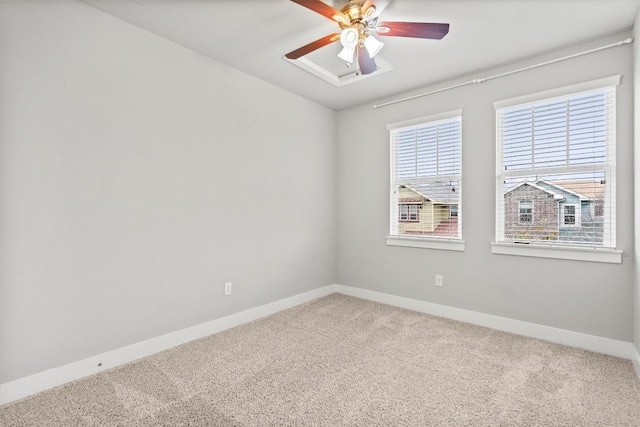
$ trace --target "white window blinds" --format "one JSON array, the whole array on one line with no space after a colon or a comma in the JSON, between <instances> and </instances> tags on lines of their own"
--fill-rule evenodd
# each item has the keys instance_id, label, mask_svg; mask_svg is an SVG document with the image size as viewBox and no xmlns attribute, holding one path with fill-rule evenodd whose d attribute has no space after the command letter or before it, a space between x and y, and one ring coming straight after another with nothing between
<instances>
[{"instance_id":1,"label":"white window blinds","mask_svg":"<svg viewBox=\"0 0 640 427\"><path fill-rule=\"evenodd\" d=\"M588 83L599 87L526 103L496 108L497 140L497 187L496 240L504 242L541 243L556 245L574 245L615 248L615 99L616 79L612 78ZM523 212L523 207L528 208L532 212Z\"/></svg>"},{"instance_id":2,"label":"white window blinds","mask_svg":"<svg viewBox=\"0 0 640 427\"><path fill-rule=\"evenodd\" d=\"M395 236L428 237L455 239L461 239L461 211L460 207L461 181L461 111L457 111L390 125L389 125L391 148L390 235Z\"/></svg>"}]
</instances>

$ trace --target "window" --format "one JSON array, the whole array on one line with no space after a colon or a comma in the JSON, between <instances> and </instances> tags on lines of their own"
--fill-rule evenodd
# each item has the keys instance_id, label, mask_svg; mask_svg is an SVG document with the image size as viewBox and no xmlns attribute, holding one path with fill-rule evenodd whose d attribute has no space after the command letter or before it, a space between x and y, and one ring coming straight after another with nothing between
<instances>
[{"instance_id":1,"label":"window","mask_svg":"<svg viewBox=\"0 0 640 427\"><path fill-rule=\"evenodd\" d=\"M530 200L523 200L519 202L519 222L524 223L531 224L533 219L533 202Z\"/></svg>"},{"instance_id":2,"label":"window","mask_svg":"<svg viewBox=\"0 0 640 427\"><path fill-rule=\"evenodd\" d=\"M614 249L616 244L615 217L615 143L615 95L620 76L607 78L533 95L495 103L496 109L497 166L496 243L525 243L568 248L590 247L595 248Z\"/></svg>"},{"instance_id":3,"label":"window","mask_svg":"<svg viewBox=\"0 0 640 427\"><path fill-rule=\"evenodd\" d=\"M563 207L562 222L563 226L568 227L575 227L580 226L580 221L579 206L575 205L564 205Z\"/></svg>"},{"instance_id":4,"label":"window","mask_svg":"<svg viewBox=\"0 0 640 427\"><path fill-rule=\"evenodd\" d=\"M564 212L563 221L564 225L576 225L575 209L575 205L568 205L564 206Z\"/></svg>"},{"instance_id":5,"label":"window","mask_svg":"<svg viewBox=\"0 0 640 427\"><path fill-rule=\"evenodd\" d=\"M447 241L456 240L460 243L461 231L461 110L389 125L391 150L390 229L390 235L387 240L389 244L396 244L403 239L408 239L425 241L442 239ZM427 244L419 247L443 247L438 245L432 246ZM452 250L462 250L458 247Z\"/></svg>"},{"instance_id":6,"label":"window","mask_svg":"<svg viewBox=\"0 0 640 427\"><path fill-rule=\"evenodd\" d=\"M411 204L400 204L399 210L400 212L400 221L409 222L413 222L418 221L418 206Z\"/></svg>"}]
</instances>

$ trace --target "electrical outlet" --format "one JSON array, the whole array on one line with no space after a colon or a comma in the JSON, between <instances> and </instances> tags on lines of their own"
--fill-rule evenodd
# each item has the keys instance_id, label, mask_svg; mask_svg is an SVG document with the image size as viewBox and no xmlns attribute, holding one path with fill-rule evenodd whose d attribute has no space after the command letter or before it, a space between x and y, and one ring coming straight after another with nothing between
<instances>
[{"instance_id":1,"label":"electrical outlet","mask_svg":"<svg viewBox=\"0 0 640 427\"><path fill-rule=\"evenodd\" d=\"M224 295L227 296L232 294L232 282L226 282L224 285Z\"/></svg>"},{"instance_id":2,"label":"electrical outlet","mask_svg":"<svg viewBox=\"0 0 640 427\"><path fill-rule=\"evenodd\" d=\"M443 286L443 276L441 275L435 275L435 285L441 287Z\"/></svg>"}]
</instances>

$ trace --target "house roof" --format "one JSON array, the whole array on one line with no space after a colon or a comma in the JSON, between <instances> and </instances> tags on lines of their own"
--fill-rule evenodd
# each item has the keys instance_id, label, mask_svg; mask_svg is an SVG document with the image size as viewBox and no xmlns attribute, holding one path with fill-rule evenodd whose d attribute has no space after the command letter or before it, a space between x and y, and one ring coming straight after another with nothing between
<instances>
[{"instance_id":1,"label":"house roof","mask_svg":"<svg viewBox=\"0 0 640 427\"><path fill-rule=\"evenodd\" d=\"M541 184L549 186L559 190L562 192L571 194L577 197L581 200L588 200L588 198L582 194L579 193L565 187L556 182L552 182L545 180L539 180L535 182L539 185Z\"/></svg>"},{"instance_id":2,"label":"house roof","mask_svg":"<svg viewBox=\"0 0 640 427\"><path fill-rule=\"evenodd\" d=\"M542 181L531 182L529 181L524 181L505 192L505 195L525 185L530 186L546 193L552 196L557 200L562 199L565 197L559 193L545 187L539 185L537 184ZM548 183L546 183L552 185L554 184Z\"/></svg>"},{"instance_id":3,"label":"house roof","mask_svg":"<svg viewBox=\"0 0 640 427\"><path fill-rule=\"evenodd\" d=\"M416 197L408 198L404 197L406 198L401 198L399 199L399 203L404 204L422 204L424 201L424 197Z\"/></svg>"},{"instance_id":4,"label":"house roof","mask_svg":"<svg viewBox=\"0 0 640 427\"><path fill-rule=\"evenodd\" d=\"M553 195L557 199L565 198L562 193L567 193L572 194L582 200L588 201L589 200L603 199L604 195L604 184L592 181L580 181L576 180L572 181L560 181L552 182L544 180L538 180L534 182L526 181L522 182L504 193L506 194L523 185L528 185Z\"/></svg>"},{"instance_id":5,"label":"house roof","mask_svg":"<svg viewBox=\"0 0 640 427\"><path fill-rule=\"evenodd\" d=\"M600 199L604 199L604 190L605 184L601 184L600 182L588 181L562 181L556 183L569 190L579 194L585 198L593 200Z\"/></svg>"},{"instance_id":6,"label":"house roof","mask_svg":"<svg viewBox=\"0 0 640 427\"><path fill-rule=\"evenodd\" d=\"M459 187L449 182L433 182L435 183L424 184L406 185L404 186L430 201L437 204L455 204L459 203Z\"/></svg>"}]
</instances>

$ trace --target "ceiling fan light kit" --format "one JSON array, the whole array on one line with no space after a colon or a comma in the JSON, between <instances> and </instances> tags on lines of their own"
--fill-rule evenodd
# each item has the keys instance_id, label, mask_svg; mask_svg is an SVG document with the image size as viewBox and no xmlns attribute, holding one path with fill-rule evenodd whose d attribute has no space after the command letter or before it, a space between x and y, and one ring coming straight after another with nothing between
<instances>
[{"instance_id":1,"label":"ceiling fan light kit","mask_svg":"<svg viewBox=\"0 0 640 427\"><path fill-rule=\"evenodd\" d=\"M337 56L349 63L353 62L355 50L359 42L359 36L358 31L353 28L345 28L341 33L340 37L340 41L343 47L342 51Z\"/></svg>"},{"instance_id":2,"label":"ceiling fan light kit","mask_svg":"<svg viewBox=\"0 0 640 427\"><path fill-rule=\"evenodd\" d=\"M339 11L320 0L290 0L293 2L305 7L330 19L337 23L341 30L338 37L334 34L329 35L308 44L285 55L287 59L294 60L314 51L339 39L343 47L338 57L347 62L347 67L356 59L358 66L357 74L368 75L379 69L373 59L380 51L385 44L368 34L370 30L382 36L408 37L430 39L441 39L449 32L449 24L412 22L383 22L378 25L378 17L391 0L349 0Z\"/></svg>"},{"instance_id":3,"label":"ceiling fan light kit","mask_svg":"<svg viewBox=\"0 0 640 427\"><path fill-rule=\"evenodd\" d=\"M355 54L355 48L344 47L338 55L339 58L345 61L350 64L351 62L352 64Z\"/></svg>"},{"instance_id":4,"label":"ceiling fan light kit","mask_svg":"<svg viewBox=\"0 0 640 427\"><path fill-rule=\"evenodd\" d=\"M384 45L385 44L381 42L372 36L367 36L365 40L364 41L364 46L367 50L372 58L376 55L377 55Z\"/></svg>"}]
</instances>

